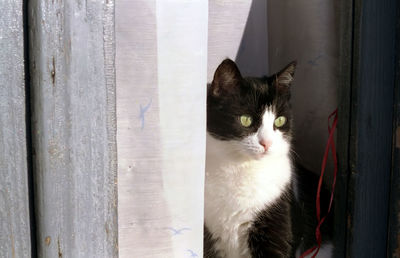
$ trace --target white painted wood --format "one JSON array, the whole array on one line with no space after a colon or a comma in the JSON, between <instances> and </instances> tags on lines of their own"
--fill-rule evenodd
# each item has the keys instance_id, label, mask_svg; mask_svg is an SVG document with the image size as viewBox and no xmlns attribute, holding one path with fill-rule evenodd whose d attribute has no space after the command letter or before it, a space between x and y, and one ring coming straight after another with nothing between
<instances>
[{"instance_id":1,"label":"white painted wood","mask_svg":"<svg viewBox=\"0 0 400 258\"><path fill-rule=\"evenodd\" d=\"M202 258L203 222L203 209L206 117L205 113L207 65L207 1L159 0L138 0L132 1L122 0L116 5L117 65L118 143L119 163L119 234L120 257L190 257L191 252Z\"/></svg>"}]
</instances>

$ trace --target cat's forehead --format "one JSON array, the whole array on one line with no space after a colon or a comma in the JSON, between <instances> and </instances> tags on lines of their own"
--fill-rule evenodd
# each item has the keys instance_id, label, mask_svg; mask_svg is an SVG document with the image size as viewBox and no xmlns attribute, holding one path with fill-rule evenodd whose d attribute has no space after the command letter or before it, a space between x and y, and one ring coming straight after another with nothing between
<instances>
[{"instance_id":1,"label":"cat's forehead","mask_svg":"<svg viewBox=\"0 0 400 258\"><path fill-rule=\"evenodd\" d=\"M274 88L269 84L267 80L256 78L245 78L242 82L242 86L241 97L245 104L264 108L264 107L273 105L275 96L275 92Z\"/></svg>"},{"instance_id":2,"label":"cat's forehead","mask_svg":"<svg viewBox=\"0 0 400 258\"><path fill-rule=\"evenodd\" d=\"M260 92L265 94L272 93L272 88L267 79L268 78L260 78L248 77L244 77L242 83L243 81L244 86L247 87L252 90Z\"/></svg>"}]
</instances>

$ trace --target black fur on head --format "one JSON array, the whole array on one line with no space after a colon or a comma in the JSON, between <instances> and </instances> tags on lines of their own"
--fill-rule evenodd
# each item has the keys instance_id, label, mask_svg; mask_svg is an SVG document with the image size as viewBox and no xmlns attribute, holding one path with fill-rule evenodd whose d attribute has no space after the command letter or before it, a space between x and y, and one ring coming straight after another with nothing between
<instances>
[{"instance_id":1,"label":"black fur on head","mask_svg":"<svg viewBox=\"0 0 400 258\"><path fill-rule=\"evenodd\" d=\"M292 62L279 72L271 76L265 76L260 78L248 77L243 77L235 63L229 59L225 59L218 67L214 75L212 83L208 86L207 101L207 129L210 134L221 140L230 140L234 139L239 140L248 135L257 132L262 122L262 117L266 107L272 107L278 116L285 116L288 120L286 124L280 128L274 128L274 129L283 131L285 136L290 137L291 119L289 100L290 98L290 85L293 80L296 62ZM250 115L253 119L253 124L249 127L243 127L240 123L240 115Z\"/></svg>"}]
</instances>

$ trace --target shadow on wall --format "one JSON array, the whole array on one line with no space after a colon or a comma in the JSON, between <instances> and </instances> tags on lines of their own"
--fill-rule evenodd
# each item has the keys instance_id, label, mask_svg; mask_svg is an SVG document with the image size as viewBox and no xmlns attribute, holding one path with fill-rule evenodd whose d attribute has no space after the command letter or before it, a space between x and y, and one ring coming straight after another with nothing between
<instances>
[{"instance_id":1,"label":"shadow on wall","mask_svg":"<svg viewBox=\"0 0 400 258\"><path fill-rule=\"evenodd\" d=\"M243 76L262 76L268 74L268 41L267 18L267 1L263 0L253 0L250 9L245 28L235 60L241 71Z\"/></svg>"},{"instance_id":2,"label":"shadow on wall","mask_svg":"<svg viewBox=\"0 0 400 258\"><path fill-rule=\"evenodd\" d=\"M322 3L318 0L310 0L306 2L299 0L284 1L278 0L252 0L247 21L236 57L236 61L244 76L259 76L276 72L293 60L298 61L292 92L292 104L294 115L294 148L299 157L299 161L307 168L319 174L323 154L328 137L327 126L327 116L337 107L338 61L339 46L338 27L339 21L337 13L338 5L335 1L326 1ZM332 171L332 161L328 160L328 181Z\"/></svg>"}]
</instances>

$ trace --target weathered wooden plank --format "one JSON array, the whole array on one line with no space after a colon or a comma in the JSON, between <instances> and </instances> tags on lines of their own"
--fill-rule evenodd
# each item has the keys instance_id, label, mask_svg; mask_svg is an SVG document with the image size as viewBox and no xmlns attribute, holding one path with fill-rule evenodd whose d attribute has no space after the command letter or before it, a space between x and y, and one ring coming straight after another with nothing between
<instances>
[{"instance_id":1,"label":"weathered wooden plank","mask_svg":"<svg viewBox=\"0 0 400 258\"><path fill-rule=\"evenodd\" d=\"M22 1L1 0L0 5L1 12L0 19L0 233L0 257L31 257L30 219L29 212L28 170L27 157L26 124L25 93L24 50L23 15L23 5Z\"/></svg>"},{"instance_id":2,"label":"weathered wooden plank","mask_svg":"<svg viewBox=\"0 0 400 258\"><path fill-rule=\"evenodd\" d=\"M338 172L335 190L334 203L335 204L334 211L334 257L345 257L346 249L347 214L347 192L349 172L349 143L350 139L351 111L351 89L352 56L353 14L353 1L342 0L340 3L339 15L340 23L340 29L339 33L340 37L339 73L340 75L338 83L338 113L337 140Z\"/></svg>"},{"instance_id":3,"label":"weathered wooden plank","mask_svg":"<svg viewBox=\"0 0 400 258\"><path fill-rule=\"evenodd\" d=\"M32 103L32 128L34 156L34 180L38 257L118 257L117 238L117 213L116 148L114 38L114 1L46 1L34 0L29 2L28 11L28 19L30 42L30 64Z\"/></svg>"},{"instance_id":4,"label":"weathered wooden plank","mask_svg":"<svg viewBox=\"0 0 400 258\"><path fill-rule=\"evenodd\" d=\"M396 72L396 81L394 99L394 110L393 133L392 167L391 182L390 203L390 207L388 235L388 257L393 257L400 258L400 10L400 6L398 3L396 38L396 60L395 64Z\"/></svg>"},{"instance_id":5,"label":"weathered wooden plank","mask_svg":"<svg viewBox=\"0 0 400 258\"><path fill-rule=\"evenodd\" d=\"M349 155L350 175L348 190L347 257L386 257L387 231L392 154L391 150L392 140L393 96L395 81L395 35L397 4L397 0L374 1L370 0L357 0L354 5L353 36L352 75L351 110Z\"/></svg>"}]
</instances>

